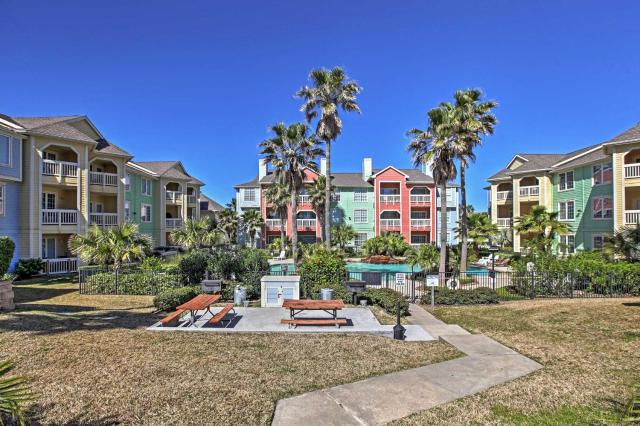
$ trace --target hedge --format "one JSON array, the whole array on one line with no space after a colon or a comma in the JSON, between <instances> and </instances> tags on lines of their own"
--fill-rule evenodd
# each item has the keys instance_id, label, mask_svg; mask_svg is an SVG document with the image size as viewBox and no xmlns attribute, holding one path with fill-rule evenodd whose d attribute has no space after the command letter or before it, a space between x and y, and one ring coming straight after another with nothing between
<instances>
[{"instance_id":1,"label":"hedge","mask_svg":"<svg viewBox=\"0 0 640 426\"><path fill-rule=\"evenodd\" d=\"M2 277L8 272L14 252L15 248L15 244L11 238L5 236L0 238L0 277Z\"/></svg>"},{"instance_id":2,"label":"hedge","mask_svg":"<svg viewBox=\"0 0 640 426\"><path fill-rule=\"evenodd\" d=\"M182 287L181 277L179 274L175 274L160 272L155 273L138 271L128 272L104 272L95 274L88 277L86 283L88 293L107 294L148 295L156 294L170 288Z\"/></svg>"},{"instance_id":3,"label":"hedge","mask_svg":"<svg viewBox=\"0 0 640 426\"><path fill-rule=\"evenodd\" d=\"M39 258L31 258L29 259L20 259L17 264L15 270L18 279L27 279L32 277L40 273L44 266L44 262Z\"/></svg>"},{"instance_id":4,"label":"hedge","mask_svg":"<svg viewBox=\"0 0 640 426\"><path fill-rule=\"evenodd\" d=\"M344 284L347 272L344 260L338 255L328 250L326 250L305 258L300 268L300 288L306 298L320 299L320 289L327 288L333 289L333 295L334 299L341 299L348 303L351 301L351 295L346 288Z\"/></svg>"},{"instance_id":5,"label":"hedge","mask_svg":"<svg viewBox=\"0 0 640 426\"><path fill-rule=\"evenodd\" d=\"M198 287L188 286L190 287L171 288L165 289L156 295L153 302L155 307L159 310L164 311L173 311L178 306L188 301L200 293L200 289Z\"/></svg>"},{"instance_id":6,"label":"hedge","mask_svg":"<svg viewBox=\"0 0 640 426\"><path fill-rule=\"evenodd\" d=\"M367 300L372 304L380 306L388 313L395 315L397 311L397 303L400 299L400 312L401 316L405 316L409 314L409 304L402 294L390 288L382 288L378 289L368 289L358 296L362 299L363 298Z\"/></svg>"},{"instance_id":7,"label":"hedge","mask_svg":"<svg viewBox=\"0 0 640 426\"><path fill-rule=\"evenodd\" d=\"M481 287L469 290L459 289L450 289L443 287L438 287L434 289L435 297L435 304L448 305L461 305L484 304L495 304L499 303L499 297L495 290L485 287ZM431 294L429 292L422 297L422 303L427 304L431 304Z\"/></svg>"}]
</instances>

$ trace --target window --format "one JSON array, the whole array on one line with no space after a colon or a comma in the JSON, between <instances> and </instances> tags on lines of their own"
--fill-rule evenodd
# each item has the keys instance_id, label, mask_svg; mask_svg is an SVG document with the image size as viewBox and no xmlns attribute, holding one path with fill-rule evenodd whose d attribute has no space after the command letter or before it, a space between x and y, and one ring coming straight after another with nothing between
<instances>
[{"instance_id":1,"label":"window","mask_svg":"<svg viewBox=\"0 0 640 426\"><path fill-rule=\"evenodd\" d=\"M595 185L610 184L612 181L612 164L599 164L592 167L592 184Z\"/></svg>"},{"instance_id":2,"label":"window","mask_svg":"<svg viewBox=\"0 0 640 426\"><path fill-rule=\"evenodd\" d=\"M368 234L366 233L357 233L355 238L354 239L354 246L357 248L361 248L367 240L368 238Z\"/></svg>"},{"instance_id":3,"label":"window","mask_svg":"<svg viewBox=\"0 0 640 426\"><path fill-rule=\"evenodd\" d=\"M573 171L568 171L570 172L560 173L558 176L558 190L561 191L570 190L574 188L574 175Z\"/></svg>"},{"instance_id":4,"label":"window","mask_svg":"<svg viewBox=\"0 0 640 426\"><path fill-rule=\"evenodd\" d=\"M0 215L4 215L5 209L5 185L0 185Z\"/></svg>"},{"instance_id":5,"label":"window","mask_svg":"<svg viewBox=\"0 0 640 426\"><path fill-rule=\"evenodd\" d=\"M341 198L341 194L339 190L338 192L337 190L331 194L331 198L332 202L340 202Z\"/></svg>"},{"instance_id":6,"label":"window","mask_svg":"<svg viewBox=\"0 0 640 426\"><path fill-rule=\"evenodd\" d=\"M575 219L575 201L563 201L559 203L558 213L559 212L558 218L562 221L570 221Z\"/></svg>"},{"instance_id":7,"label":"window","mask_svg":"<svg viewBox=\"0 0 640 426\"><path fill-rule=\"evenodd\" d=\"M365 209L357 209L355 210L354 211L354 223L367 223L368 221L368 211Z\"/></svg>"},{"instance_id":8,"label":"window","mask_svg":"<svg viewBox=\"0 0 640 426\"><path fill-rule=\"evenodd\" d=\"M592 201L592 215L593 219L611 219L613 216L613 205L612 198L608 197L594 197Z\"/></svg>"},{"instance_id":9,"label":"window","mask_svg":"<svg viewBox=\"0 0 640 426\"><path fill-rule=\"evenodd\" d=\"M43 238L42 241L42 258L45 259L51 259L56 258L56 242L55 238Z\"/></svg>"},{"instance_id":10,"label":"window","mask_svg":"<svg viewBox=\"0 0 640 426\"><path fill-rule=\"evenodd\" d=\"M592 237L592 249L595 250L602 250L604 247L605 240L605 236L601 234L594 234Z\"/></svg>"},{"instance_id":11,"label":"window","mask_svg":"<svg viewBox=\"0 0 640 426\"><path fill-rule=\"evenodd\" d=\"M425 235L411 235L411 244L426 244L427 242L427 236Z\"/></svg>"},{"instance_id":12,"label":"window","mask_svg":"<svg viewBox=\"0 0 640 426\"><path fill-rule=\"evenodd\" d=\"M12 138L0 134L0 165L10 166L11 161L11 144Z\"/></svg>"},{"instance_id":13,"label":"window","mask_svg":"<svg viewBox=\"0 0 640 426\"><path fill-rule=\"evenodd\" d=\"M55 153L47 152L43 152L43 157L45 160L56 161L57 157Z\"/></svg>"},{"instance_id":14,"label":"window","mask_svg":"<svg viewBox=\"0 0 640 426\"><path fill-rule=\"evenodd\" d=\"M151 205L146 204L142 204L141 207L141 222L145 222L146 223L151 222Z\"/></svg>"},{"instance_id":15,"label":"window","mask_svg":"<svg viewBox=\"0 0 640 426\"><path fill-rule=\"evenodd\" d=\"M130 191L130 178L128 174L125 174L124 178L125 190L126 191Z\"/></svg>"},{"instance_id":16,"label":"window","mask_svg":"<svg viewBox=\"0 0 640 426\"><path fill-rule=\"evenodd\" d=\"M141 189L142 195L146 195L150 196L152 193L152 184L151 180L143 178L141 180Z\"/></svg>"},{"instance_id":17,"label":"window","mask_svg":"<svg viewBox=\"0 0 640 426\"><path fill-rule=\"evenodd\" d=\"M129 201L125 201L125 220L127 220L127 222L130 218L130 203Z\"/></svg>"},{"instance_id":18,"label":"window","mask_svg":"<svg viewBox=\"0 0 640 426\"><path fill-rule=\"evenodd\" d=\"M366 189L362 188L358 188L354 190L354 202L367 202L368 200L368 193Z\"/></svg>"},{"instance_id":19,"label":"window","mask_svg":"<svg viewBox=\"0 0 640 426\"><path fill-rule=\"evenodd\" d=\"M200 211L209 210L209 202L207 201L200 201Z\"/></svg>"},{"instance_id":20,"label":"window","mask_svg":"<svg viewBox=\"0 0 640 426\"><path fill-rule=\"evenodd\" d=\"M255 202L256 200L256 189L254 188L246 188L244 191L244 201L251 202Z\"/></svg>"},{"instance_id":21,"label":"window","mask_svg":"<svg viewBox=\"0 0 640 426\"><path fill-rule=\"evenodd\" d=\"M48 193L44 192L46 193L42 193L42 209L51 210L56 208L56 194L54 193Z\"/></svg>"},{"instance_id":22,"label":"window","mask_svg":"<svg viewBox=\"0 0 640 426\"><path fill-rule=\"evenodd\" d=\"M560 235L559 253L563 254L571 254L575 253L575 235L568 234L566 235Z\"/></svg>"}]
</instances>

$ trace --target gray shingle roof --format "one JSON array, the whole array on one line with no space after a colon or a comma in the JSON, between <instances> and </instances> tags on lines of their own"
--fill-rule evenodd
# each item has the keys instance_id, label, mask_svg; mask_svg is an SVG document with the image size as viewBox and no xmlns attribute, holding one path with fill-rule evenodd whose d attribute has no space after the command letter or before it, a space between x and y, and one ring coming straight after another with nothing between
<instances>
[{"instance_id":1,"label":"gray shingle roof","mask_svg":"<svg viewBox=\"0 0 640 426\"><path fill-rule=\"evenodd\" d=\"M97 143L96 150L102 153L121 156L132 157L129 153L124 150L116 145L104 139L100 139Z\"/></svg>"},{"instance_id":2,"label":"gray shingle roof","mask_svg":"<svg viewBox=\"0 0 640 426\"><path fill-rule=\"evenodd\" d=\"M401 168L395 168L408 176L409 182L414 183L435 183L432 177L425 174L420 171L420 170L412 168L403 169ZM387 168L388 167L376 169L371 170L375 174Z\"/></svg>"},{"instance_id":3,"label":"gray shingle roof","mask_svg":"<svg viewBox=\"0 0 640 426\"><path fill-rule=\"evenodd\" d=\"M56 137L60 138L86 142L90 142L94 143L97 141L89 136L72 126L64 122L59 122L52 124L29 129L28 132L46 136Z\"/></svg>"},{"instance_id":4,"label":"gray shingle roof","mask_svg":"<svg viewBox=\"0 0 640 426\"><path fill-rule=\"evenodd\" d=\"M332 173L332 184L336 187L368 188L373 186L372 184L362 179L362 173Z\"/></svg>"},{"instance_id":5,"label":"gray shingle roof","mask_svg":"<svg viewBox=\"0 0 640 426\"><path fill-rule=\"evenodd\" d=\"M259 185L258 176L255 177L255 178L250 181L243 183L235 185L234 188L249 187L258 187Z\"/></svg>"},{"instance_id":6,"label":"gray shingle roof","mask_svg":"<svg viewBox=\"0 0 640 426\"><path fill-rule=\"evenodd\" d=\"M211 198L202 193L200 195L201 200L209 202L208 203L208 210L211 211L218 212L222 211L226 208Z\"/></svg>"},{"instance_id":7,"label":"gray shingle roof","mask_svg":"<svg viewBox=\"0 0 640 426\"><path fill-rule=\"evenodd\" d=\"M633 127L621 133L605 143L608 144L612 144L636 141L640 140L640 123Z\"/></svg>"},{"instance_id":8,"label":"gray shingle roof","mask_svg":"<svg viewBox=\"0 0 640 426\"><path fill-rule=\"evenodd\" d=\"M183 180L187 180L191 183L199 185L205 185L201 181L181 171L176 167L180 165L180 163L177 159L172 161L158 161L136 162L136 164L157 174L163 177L173 178Z\"/></svg>"},{"instance_id":9,"label":"gray shingle roof","mask_svg":"<svg viewBox=\"0 0 640 426\"><path fill-rule=\"evenodd\" d=\"M29 130L44 126L48 126L57 123L62 122L73 119L81 118L81 115L69 115L67 116L55 116L33 117L13 117L13 120L17 122L24 127Z\"/></svg>"}]
</instances>

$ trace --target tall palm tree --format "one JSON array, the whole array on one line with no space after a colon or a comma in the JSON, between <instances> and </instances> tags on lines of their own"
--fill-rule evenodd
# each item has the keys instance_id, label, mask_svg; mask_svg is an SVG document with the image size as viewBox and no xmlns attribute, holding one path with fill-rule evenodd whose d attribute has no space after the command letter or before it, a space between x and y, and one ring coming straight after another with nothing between
<instances>
[{"instance_id":1,"label":"tall palm tree","mask_svg":"<svg viewBox=\"0 0 640 426\"><path fill-rule=\"evenodd\" d=\"M478 246L482 244L486 244L493 240L493 238L499 234L499 230L496 224L492 223L490 218L486 212L470 212L467 217L467 224L466 229L468 233L468 236L472 243L474 254L477 258L479 250ZM456 235L461 236L464 226L462 219L461 218L456 229Z\"/></svg>"},{"instance_id":2,"label":"tall palm tree","mask_svg":"<svg viewBox=\"0 0 640 426\"><path fill-rule=\"evenodd\" d=\"M356 237L356 233L351 225L345 224L340 224L333 228L332 229L332 241L339 246L343 251L347 244L348 244Z\"/></svg>"},{"instance_id":3,"label":"tall palm tree","mask_svg":"<svg viewBox=\"0 0 640 426\"><path fill-rule=\"evenodd\" d=\"M239 219L235 208L230 205L226 205L228 206L221 212L219 216L218 223L219 228L224 234L229 244L233 244L236 240L239 223Z\"/></svg>"},{"instance_id":4,"label":"tall palm tree","mask_svg":"<svg viewBox=\"0 0 640 426\"><path fill-rule=\"evenodd\" d=\"M328 228L325 225L325 216L324 216L327 193L326 192L326 176L321 175L308 187L307 191L309 195L311 203L320 221L320 224L323 231L321 234L321 240L325 241L325 233ZM332 194L334 189L334 185L330 185L330 193Z\"/></svg>"},{"instance_id":5,"label":"tall palm tree","mask_svg":"<svg viewBox=\"0 0 640 426\"><path fill-rule=\"evenodd\" d=\"M361 113L356 98L362 89L355 81L349 79L342 67L335 67L330 70L324 68L312 70L309 75L312 86L303 86L295 95L305 101L300 110L305 113L307 122L311 123L313 119L318 118L316 129L316 136L326 144L326 175L331 177L331 145L342 132L342 121L339 115L339 109L348 112L354 112ZM331 247L330 220L330 203L326 203L324 207L325 240L327 247ZM325 194L326 199L330 199L330 179L326 179Z\"/></svg>"},{"instance_id":6,"label":"tall palm tree","mask_svg":"<svg viewBox=\"0 0 640 426\"><path fill-rule=\"evenodd\" d=\"M445 274L447 265L447 215L446 194L447 183L456 177L455 152L452 145L455 119L455 112L450 104L442 104L428 112L428 127L425 131L415 128L408 131L407 133L411 140L408 146L415 166L418 167L423 164L431 164L432 173L435 183L439 188L441 200L440 211L441 220L440 235L440 261L439 270L440 274Z\"/></svg>"},{"instance_id":7,"label":"tall palm tree","mask_svg":"<svg viewBox=\"0 0 640 426\"><path fill-rule=\"evenodd\" d=\"M263 222L261 214L258 210L252 210L254 209L245 211L241 218L243 227L245 231L249 235L250 241L250 246L254 248L255 236L258 229L261 229Z\"/></svg>"},{"instance_id":8,"label":"tall palm tree","mask_svg":"<svg viewBox=\"0 0 640 426\"><path fill-rule=\"evenodd\" d=\"M286 187L290 194L290 206L292 214L292 222L291 226L292 232L291 238L292 250L294 261L298 259L297 246L297 193L302 186L305 178L305 168L317 172L317 166L314 160L323 154L322 149L318 146L316 138L309 134L307 125L300 123L295 123L288 126L281 122L270 127L274 136L260 143L261 153L266 161L272 165L274 169L275 181Z\"/></svg>"},{"instance_id":9,"label":"tall palm tree","mask_svg":"<svg viewBox=\"0 0 640 426\"><path fill-rule=\"evenodd\" d=\"M408 264L412 265L419 265L424 272L428 272L432 270L438 263L439 257L438 251L433 245L429 244L423 244L416 249L412 249L408 254L406 259Z\"/></svg>"},{"instance_id":10,"label":"tall palm tree","mask_svg":"<svg viewBox=\"0 0 640 426\"><path fill-rule=\"evenodd\" d=\"M276 183L271 185L270 185L266 191L265 196L267 202L271 204L280 218L280 241L286 244L286 228L287 208L289 200L289 192L286 186L280 183ZM286 250L285 246L282 250Z\"/></svg>"},{"instance_id":11,"label":"tall palm tree","mask_svg":"<svg viewBox=\"0 0 640 426\"><path fill-rule=\"evenodd\" d=\"M109 229L103 229L95 226L90 228L86 235L73 235L69 241L69 245L70 251L78 256L83 260L92 264L113 265L114 269L119 269L122 264L142 260L151 248L151 239L148 235L139 233L137 225L128 222Z\"/></svg>"},{"instance_id":12,"label":"tall palm tree","mask_svg":"<svg viewBox=\"0 0 640 426\"><path fill-rule=\"evenodd\" d=\"M493 134L497 120L492 110L499 105L494 101L481 101L482 91L478 89L468 89L466 90L459 90L454 93L455 124L453 145L456 156L460 163L461 212L460 235L461 240L460 271L465 273L467 265L467 249L468 229L466 195L466 169L476 158L474 149L481 144L484 136Z\"/></svg>"},{"instance_id":13,"label":"tall palm tree","mask_svg":"<svg viewBox=\"0 0 640 426\"><path fill-rule=\"evenodd\" d=\"M565 234L569 232L568 225L558 220L558 212L551 212L547 211L545 206L537 205L531 209L528 213L516 219L515 230L520 234L529 234L533 236L532 244L537 248L544 251L548 251L551 247L552 242L558 234Z\"/></svg>"},{"instance_id":14,"label":"tall palm tree","mask_svg":"<svg viewBox=\"0 0 640 426\"><path fill-rule=\"evenodd\" d=\"M640 224L623 226L606 240L605 251L613 255L613 257L622 257L628 260L637 260L640 254Z\"/></svg>"},{"instance_id":15,"label":"tall palm tree","mask_svg":"<svg viewBox=\"0 0 640 426\"><path fill-rule=\"evenodd\" d=\"M214 220L204 217L199 219L189 219L185 220L183 228L173 230L170 235L172 241L181 246L187 250L199 249L205 247L209 247L215 244L219 241L221 231L217 229Z\"/></svg>"},{"instance_id":16,"label":"tall palm tree","mask_svg":"<svg viewBox=\"0 0 640 426\"><path fill-rule=\"evenodd\" d=\"M9 424L17 423L22 426L27 424L23 411L23 405L33 399L33 395L30 390L25 379L18 376L6 377L13 368L13 364L8 360L0 361L0 424L4 424L3 419L8 416Z\"/></svg>"}]
</instances>

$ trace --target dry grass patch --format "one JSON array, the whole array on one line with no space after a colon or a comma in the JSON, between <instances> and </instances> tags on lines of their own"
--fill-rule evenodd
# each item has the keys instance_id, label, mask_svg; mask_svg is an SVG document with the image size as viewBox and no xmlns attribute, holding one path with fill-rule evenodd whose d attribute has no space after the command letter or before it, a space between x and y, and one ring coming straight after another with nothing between
<instances>
[{"instance_id":1,"label":"dry grass patch","mask_svg":"<svg viewBox=\"0 0 640 426\"><path fill-rule=\"evenodd\" d=\"M458 355L455 349L442 343L426 342L400 342L372 336L341 335L239 334L150 332L143 329L159 318L153 311L150 297L110 296L80 296L72 284L59 282L46 285L35 283L15 287L18 311L0 315L0 358L9 357L15 361L16 373L29 376L39 397L31 408L32 418L44 424L113 423L138 424L205 424L213 421L228 424L269 424L277 399L316 389L449 359Z\"/></svg>"},{"instance_id":2,"label":"dry grass patch","mask_svg":"<svg viewBox=\"0 0 640 426\"><path fill-rule=\"evenodd\" d=\"M484 333L544 365L543 369L530 375L483 392L404 419L398 424L514 424L525 425L614 424L620 419L631 396L632 384L640 382L640 339L633 338L640 332L640 299L584 299L580 300L545 300L510 302L498 306L450 307L435 308L435 315L448 323L459 324L475 333Z\"/></svg>"}]
</instances>

